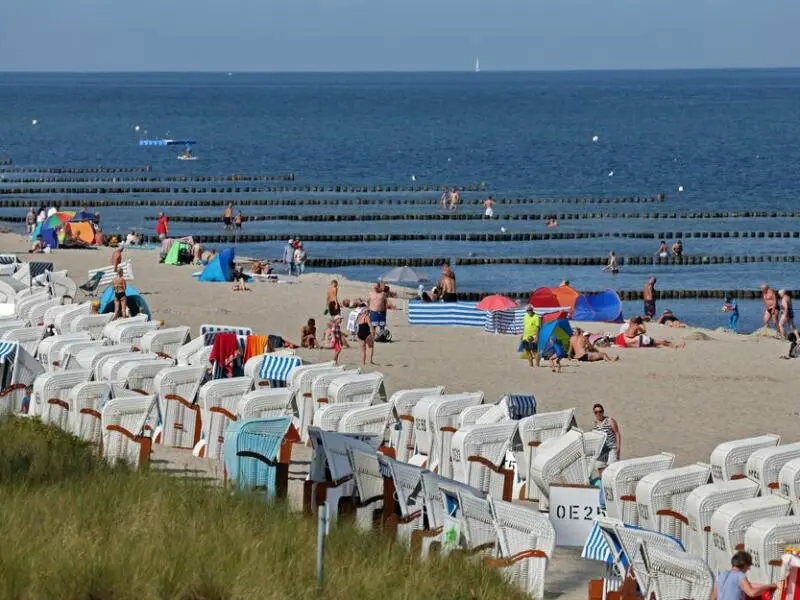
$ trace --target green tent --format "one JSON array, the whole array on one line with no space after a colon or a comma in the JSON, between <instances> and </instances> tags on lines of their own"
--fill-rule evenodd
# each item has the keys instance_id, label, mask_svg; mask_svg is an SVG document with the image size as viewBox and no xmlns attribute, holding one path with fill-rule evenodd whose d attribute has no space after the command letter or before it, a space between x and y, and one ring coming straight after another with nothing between
<instances>
[{"instance_id":1,"label":"green tent","mask_svg":"<svg viewBox=\"0 0 800 600\"><path fill-rule=\"evenodd\" d=\"M179 259L179 256L182 250L184 251L191 252L191 245L181 242L177 241L171 245L167 255L164 260L164 264L171 265L178 265L182 264Z\"/></svg>"}]
</instances>

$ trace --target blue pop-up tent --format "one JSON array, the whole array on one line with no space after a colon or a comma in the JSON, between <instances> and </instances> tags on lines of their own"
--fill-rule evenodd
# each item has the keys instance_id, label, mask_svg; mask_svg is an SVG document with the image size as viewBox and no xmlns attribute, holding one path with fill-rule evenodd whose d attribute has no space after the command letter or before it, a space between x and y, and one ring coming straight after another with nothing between
<instances>
[{"instance_id":1,"label":"blue pop-up tent","mask_svg":"<svg viewBox=\"0 0 800 600\"><path fill-rule=\"evenodd\" d=\"M219 253L204 269L200 275L199 280L206 282L229 282L233 280L233 272L235 253L234 248L226 248Z\"/></svg>"},{"instance_id":2,"label":"blue pop-up tent","mask_svg":"<svg viewBox=\"0 0 800 600\"><path fill-rule=\"evenodd\" d=\"M140 313L146 314L149 317L151 317L150 309L138 289L131 284L127 284L126 289L126 303L132 317ZM107 287L100 296L100 305L98 311L100 313L114 312L114 305L115 295L112 287Z\"/></svg>"},{"instance_id":3,"label":"blue pop-up tent","mask_svg":"<svg viewBox=\"0 0 800 600\"><path fill-rule=\"evenodd\" d=\"M576 300L572 316L572 320L579 321L604 322L622 322L622 303L617 293L612 289L608 289L594 294L582 294Z\"/></svg>"},{"instance_id":4,"label":"blue pop-up tent","mask_svg":"<svg viewBox=\"0 0 800 600\"><path fill-rule=\"evenodd\" d=\"M565 352L570 348L570 338L572 335L572 330L568 320L565 318L559 318L545 323L539 329L538 346L539 355L543 354L549 343L552 337L559 342Z\"/></svg>"}]
</instances>

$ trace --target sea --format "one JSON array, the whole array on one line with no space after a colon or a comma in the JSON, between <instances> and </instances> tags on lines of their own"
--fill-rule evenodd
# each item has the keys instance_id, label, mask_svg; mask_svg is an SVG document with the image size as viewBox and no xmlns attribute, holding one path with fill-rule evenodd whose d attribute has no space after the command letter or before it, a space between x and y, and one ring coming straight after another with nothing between
<instances>
[{"instance_id":1,"label":"sea","mask_svg":"<svg viewBox=\"0 0 800 600\"><path fill-rule=\"evenodd\" d=\"M292 185L395 186L474 185L484 189L462 194L465 200L520 198L611 198L665 194L665 202L633 204L497 204L498 217L530 213L620 213L618 218L561 219L558 229L549 231L541 220L392 220L325 222L275 220L247 222L244 232L300 236L315 234L420 233L523 233L528 232L663 233L670 244L682 232L765 232L762 238L685 238L687 256L800 256L800 239L767 235L800 231L800 218L646 218L653 212L800 211L800 70L707 70L703 71L253 74L249 73L150 73L94 74L0 73L0 159L11 158L15 167L152 165L152 175L296 175ZM610 238L516 242L440 241L307 242L309 258L383 257L446 257L454 262L460 291L496 292L530 290L568 279L578 290L640 290L649 276L657 276L659 288L672 290L755 289L764 281L776 288L799 288L797 267L791 262L731 264L624 266L618 276L605 273L597 266L458 265L464 257L598 257L614 250L620 257L656 254L659 239ZM136 206L138 199L272 199L381 198L389 202L375 205L327 205L243 206L244 215L426 214L439 212L436 191L320 193L282 192L180 194L126 193L112 196L131 199L133 207L100 209L106 231L139 229L152 234L157 206ZM659 303L691 324L714 328L727 324L720 300L672 300ZM180 148L139 147L140 138L193 138L196 161L175 160ZM278 259L282 241L237 244L238 254ZM758 301L742 301L740 328L748 332L760 326L761 309ZM173 223L173 234L222 234L222 223ZM329 269L355 279L374 280L389 267L365 266ZM173 216L220 216L218 207L163 207ZM4 206L21 196L0 195L0 217L23 214L25 209ZM57 203L64 195L25 194L32 204ZM0 172L0 188L11 185L25 174ZM626 315L641 313L641 302L625 302ZM461 206L460 213L482 214L479 204ZM431 201L420 205L391 202L413 198ZM435 280L437 268L422 268L417 270ZM85 196L90 208L98 195Z\"/></svg>"}]
</instances>

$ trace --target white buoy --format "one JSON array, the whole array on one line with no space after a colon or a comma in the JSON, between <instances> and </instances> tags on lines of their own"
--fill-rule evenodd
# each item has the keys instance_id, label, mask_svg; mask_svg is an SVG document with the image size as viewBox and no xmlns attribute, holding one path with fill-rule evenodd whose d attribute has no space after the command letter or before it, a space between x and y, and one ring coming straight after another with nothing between
<instances>
[{"instance_id":1,"label":"white buoy","mask_svg":"<svg viewBox=\"0 0 800 600\"><path fill-rule=\"evenodd\" d=\"M38 120L37 119L33 119L32 121L32 125L34 125L34 126L38 124Z\"/></svg>"},{"instance_id":2,"label":"white buoy","mask_svg":"<svg viewBox=\"0 0 800 600\"><path fill-rule=\"evenodd\" d=\"M502 233L506 233L506 231L507 231L505 227L501 227L501 231Z\"/></svg>"},{"instance_id":3,"label":"white buoy","mask_svg":"<svg viewBox=\"0 0 800 600\"><path fill-rule=\"evenodd\" d=\"M415 175L412 174L411 179L412 181L416 181L416 179Z\"/></svg>"},{"instance_id":4,"label":"white buoy","mask_svg":"<svg viewBox=\"0 0 800 600\"><path fill-rule=\"evenodd\" d=\"M140 131L140 126L138 125L137 124L134 128L135 131L138 132Z\"/></svg>"},{"instance_id":5,"label":"white buoy","mask_svg":"<svg viewBox=\"0 0 800 600\"><path fill-rule=\"evenodd\" d=\"M679 185L678 188L678 192L682 192L684 191L684 187L681 185Z\"/></svg>"},{"instance_id":6,"label":"white buoy","mask_svg":"<svg viewBox=\"0 0 800 600\"><path fill-rule=\"evenodd\" d=\"M447 162L451 162L451 158L447 158Z\"/></svg>"},{"instance_id":7,"label":"white buoy","mask_svg":"<svg viewBox=\"0 0 800 600\"><path fill-rule=\"evenodd\" d=\"M592 138L592 141L596 143L597 142L599 141L599 137L598 135L594 135Z\"/></svg>"},{"instance_id":8,"label":"white buoy","mask_svg":"<svg viewBox=\"0 0 800 600\"><path fill-rule=\"evenodd\" d=\"M612 169L610 172L609 170L608 176L611 177L614 175L614 171Z\"/></svg>"}]
</instances>

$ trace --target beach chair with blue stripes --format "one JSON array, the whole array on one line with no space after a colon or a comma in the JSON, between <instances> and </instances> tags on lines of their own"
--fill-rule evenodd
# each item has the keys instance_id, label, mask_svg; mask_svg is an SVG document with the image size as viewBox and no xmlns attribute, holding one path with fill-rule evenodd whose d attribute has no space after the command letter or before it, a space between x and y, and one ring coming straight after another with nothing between
<instances>
[{"instance_id":1,"label":"beach chair with blue stripes","mask_svg":"<svg viewBox=\"0 0 800 600\"><path fill-rule=\"evenodd\" d=\"M252 328L241 326L234 326L211 324L202 324L200 327L200 336L204 341L204 345L212 345L216 334L222 332L228 332L236 334L238 336L248 336L253 334Z\"/></svg>"},{"instance_id":2,"label":"beach chair with blue stripes","mask_svg":"<svg viewBox=\"0 0 800 600\"><path fill-rule=\"evenodd\" d=\"M267 500L286 497L288 490L289 465L291 458L291 445L300 440L289 416L263 419L247 419L230 423L225 433L223 456L226 481L239 490L265 489Z\"/></svg>"},{"instance_id":3,"label":"beach chair with blue stripes","mask_svg":"<svg viewBox=\"0 0 800 600\"><path fill-rule=\"evenodd\" d=\"M266 384L270 387L285 387L292 371L303 364L302 358L294 355L275 355L270 353L265 355L259 374L260 382L262 386Z\"/></svg>"},{"instance_id":4,"label":"beach chair with blue stripes","mask_svg":"<svg viewBox=\"0 0 800 600\"><path fill-rule=\"evenodd\" d=\"M21 413L26 396L30 397L35 379L44 372L41 364L34 358L16 341L0 340L0 420L12 413Z\"/></svg>"},{"instance_id":5,"label":"beach chair with blue stripes","mask_svg":"<svg viewBox=\"0 0 800 600\"><path fill-rule=\"evenodd\" d=\"M269 380L262 379L260 375L261 374L264 361L267 356L276 357L293 356L296 354L295 349L285 348L250 357L246 362L243 368L244 375L254 379L254 385L258 387L269 384ZM288 385L288 380L286 384Z\"/></svg>"}]
</instances>

